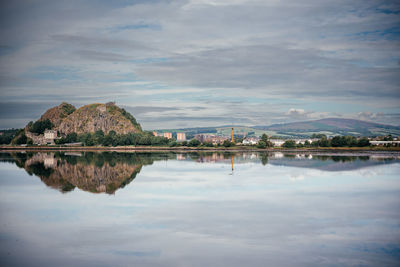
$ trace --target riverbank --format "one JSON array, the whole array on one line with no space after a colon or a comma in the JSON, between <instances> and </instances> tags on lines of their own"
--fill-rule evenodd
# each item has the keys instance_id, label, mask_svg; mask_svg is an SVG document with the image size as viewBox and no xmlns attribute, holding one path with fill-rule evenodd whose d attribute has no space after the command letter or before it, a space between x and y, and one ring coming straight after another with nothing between
<instances>
[{"instance_id":1,"label":"riverbank","mask_svg":"<svg viewBox=\"0 0 400 267\"><path fill-rule=\"evenodd\" d=\"M277 147L261 149L259 148L247 146L223 147L172 147L150 146L129 146L107 147L99 146L85 147L79 146L75 147L57 146L0 146L0 151L42 151L46 152L57 151L97 151L134 152L213 152L285 152L308 153L322 152L333 153L383 153L387 152L400 154L400 147L334 147L290 148L285 148Z\"/></svg>"}]
</instances>

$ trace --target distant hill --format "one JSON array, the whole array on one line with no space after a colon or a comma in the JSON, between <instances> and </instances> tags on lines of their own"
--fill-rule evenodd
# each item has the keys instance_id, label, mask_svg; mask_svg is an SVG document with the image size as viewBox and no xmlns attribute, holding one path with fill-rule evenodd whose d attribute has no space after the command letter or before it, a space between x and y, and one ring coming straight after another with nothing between
<instances>
[{"instance_id":1,"label":"distant hill","mask_svg":"<svg viewBox=\"0 0 400 267\"><path fill-rule=\"evenodd\" d=\"M351 119L333 118L327 118L318 120L297 122L271 125L267 126L230 126L208 127L172 129L157 130L160 132L185 132L191 137L196 134L202 133L206 134L231 135L231 128L234 127L234 135L252 135L259 136L265 133L270 136L285 138L298 138L309 137L313 134L326 134L327 136L342 135L365 136L381 136L390 134L396 136L400 136L400 126L385 125L371 122Z\"/></svg>"},{"instance_id":2,"label":"distant hill","mask_svg":"<svg viewBox=\"0 0 400 267\"><path fill-rule=\"evenodd\" d=\"M328 135L360 135L364 136L385 135L389 134L396 135L400 135L400 127L397 126L387 125L353 119L331 118L317 120L280 124L276 124L268 126L256 126L253 128L257 129L276 132L277 134L292 135L310 135L313 133L324 133Z\"/></svg>"}]
</instances>

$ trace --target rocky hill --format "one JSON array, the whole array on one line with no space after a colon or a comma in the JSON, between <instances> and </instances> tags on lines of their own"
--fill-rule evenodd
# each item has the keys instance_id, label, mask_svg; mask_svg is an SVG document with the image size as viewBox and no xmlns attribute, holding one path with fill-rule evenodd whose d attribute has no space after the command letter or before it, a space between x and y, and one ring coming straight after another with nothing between
<instances>
[{"instance_id":1,"label":"rocky hill","mask_svg":"<svg viewBox=\"0 0 400 267\"><path fill-rule=\"evenodd\" d=\"M43 114L39 120L42 121L49 119L54 126L55 127L56 127L60 126L61 122L72 113L77 109L72 105L65 102L64 102L57 106L49 109Z\"/></svg>"},{"instance_id":2,"label":"rocky hill","mask_svg":"<svg viewBox=\"0 0 400 267\"><path fill-rule=\"evenodd\" d=\"M43 131L35 131L32 129L45 125L51 125L51 129L57 131L63 136L74 132L78 134L87 133L93 133L101 129L107 135L110 131L114 131L118 134L124 134L142 131L141 127L132 115L116 105L112 102L104 104L98 103L86 105L77 109L73 105L63 102L58 106L48 109L41 117L38 121L29 123L25 128L25 132L26 136L34 140L34 143L45 143L43 135Z\"/></svg>"},{"instance_id":3,"label":"rocky hill","mask_svg":"<svg viewBox=\"0 0 400 267\"><path fill-rule=\"evenodd\" d=\"M101 104L96 103L84 106L76 110L64 119L56 129L62 134L68 134L74 132L78 134L93 132L101 130L106 134L113 130L118 134L125 134L133 132L138 132L142 131L141 126L137 123L135 119L131 114L120 108L113 103Z\"/></svg>"}]
</instances>

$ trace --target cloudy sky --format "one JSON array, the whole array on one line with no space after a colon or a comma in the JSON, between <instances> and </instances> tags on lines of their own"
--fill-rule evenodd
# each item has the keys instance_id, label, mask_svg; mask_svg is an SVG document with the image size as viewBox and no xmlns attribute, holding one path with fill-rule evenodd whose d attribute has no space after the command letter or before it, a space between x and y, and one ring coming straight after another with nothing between
<instances>
[{"instance_id":1,"label":"cloudy sky","mask_svg":"<svg viewBox=\"0 0 400 267\"><path fill-rule=\"evenodd\" d=\"M329 1L311 0L298 1L280 0L188 0L168 1L146 0L32 1L1 1L0 12L0 128L23 127L28 121L37 119L45 110L66 100L78 107L88 103L114 101L131 112L146 129L226 125L258 125L333 117L353 118L400 125L400 5L398 1L340 0Z\"/></svg>"}]
</instances>

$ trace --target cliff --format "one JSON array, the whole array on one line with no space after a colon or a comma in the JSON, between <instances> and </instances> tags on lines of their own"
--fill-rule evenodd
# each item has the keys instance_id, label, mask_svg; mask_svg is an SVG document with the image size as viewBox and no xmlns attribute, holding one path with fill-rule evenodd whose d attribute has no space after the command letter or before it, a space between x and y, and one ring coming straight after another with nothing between
<instances>
[{"instance_id":1,"label":"cliff","mask_svg":"<svg viewBox=\"0 0 400 267\"><path fill-rule=\"evenodd\" d=\"M101 129L107 135L110 131L114 131L118 134L125 134L135 132L141 132L142 130L140 125L132 115L123 109L113 103L101 104L99 103L86 105L78 109L76 109L73 105L63 102L58 106L48 109L41 117L38 121L29 123L25 128L25 134L28 138L32 139L34 144L46 144L47 142L43 134L44 130L48 128L46 122L51 126L52 130L58 131L62 135L66 135L74 132L78 134L87 133L93 133ZM41 129L40 131L34 131L35 126Z\"/></svg>"},{"instance_id":2,"label":"cliff","mask_svg":"<svg viewBox=\"0 0 400 267\"><path fill-rule=\"evenodd\" d=\"M43 114L39 120L39 121L43 121L47 119L50 120L54 127L58 127L64 119L74 112L77 109L72 105L65 102L64 102L57 106L49 109Z\"/></svg>"},{"instance_id":3,"label":"cliff","mask_svg":"<svg viewBox=\"0 0 400 267\"><path fill-rule=\"evenodd\" d=\"M76 110L63 120L57 129L61 134L68 134L74 132L78 134L94 132L101 130L106 134L113 130L118 134L125 134L133 132L141 132L141 128L132 115L117 106L113 103L101 104L96 103L84 106Z\"/></svg>"}]
</instances>

